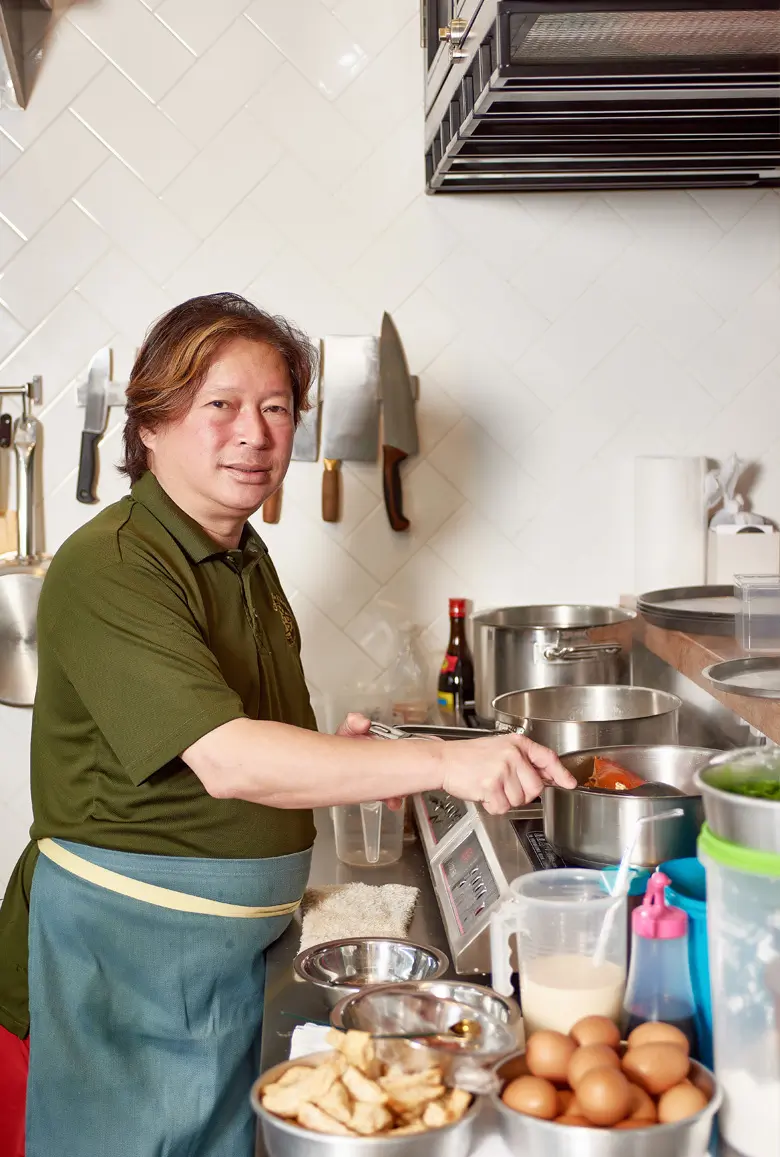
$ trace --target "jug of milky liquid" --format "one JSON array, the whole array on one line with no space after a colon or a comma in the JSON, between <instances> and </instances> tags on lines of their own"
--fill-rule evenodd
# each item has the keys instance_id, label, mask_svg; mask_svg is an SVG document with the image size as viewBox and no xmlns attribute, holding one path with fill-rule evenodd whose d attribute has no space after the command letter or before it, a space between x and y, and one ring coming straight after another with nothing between
<instances>
[{"instance_id":1,"label":"jug of milky liquid","mask_svg":"<svg viewBox=\"0 0 780 1157\"><path fill-rule=\"evenodd\" d=\"M491 949L492 983L495 990L505 995L512 994L512 938L517 937L517 967L526 1038L533 1032L542 1029L568 1033L576 1022L587 1015L603 1015L619 1023L626 984L626 898L611 896L601 871L575 868L561 868L529 873L511 882L507 897L491 917ZM609 912L609 934L596 960L596 947Z\"/></svg>"}]
</instances>

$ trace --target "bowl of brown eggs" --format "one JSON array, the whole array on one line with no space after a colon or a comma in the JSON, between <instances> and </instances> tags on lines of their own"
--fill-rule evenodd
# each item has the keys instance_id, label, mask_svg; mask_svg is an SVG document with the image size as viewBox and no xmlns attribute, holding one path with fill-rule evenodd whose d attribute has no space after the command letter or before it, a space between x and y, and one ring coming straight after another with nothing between
<instances>
[{"instance_id":1,"label":"bowl of brown eggs","mask_svg":"<svg viewBox=\"0 0 780 1157\"><path fill-rule=\"evenodd\" d=\"M624 1042L616 1025L604 1016L588 1016L574 1025L569 1034L550 1031L535 1032L527 1039L525 1051L505 1059L495 1067L501 1090L491 1098L498 1115L500 1131L510 1149L536 1157L699 1157L706 1152L722 1095L712 1073L690 1057L688 1040L677 1027L659 1022L640 1024Z\"/></svg>"}]
</instances>

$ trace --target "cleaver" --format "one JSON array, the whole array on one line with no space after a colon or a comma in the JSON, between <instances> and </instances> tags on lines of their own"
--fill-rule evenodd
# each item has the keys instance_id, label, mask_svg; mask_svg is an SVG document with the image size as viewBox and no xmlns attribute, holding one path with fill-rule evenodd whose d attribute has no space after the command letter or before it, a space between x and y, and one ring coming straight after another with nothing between
<instances>
[{"instance_id":1,"label":"cleaver","mask_svg":"<svg viewBox=\"0 0 780 1157\"><path fill-rule=\"evenodd\" d=\"M375 336L332 336L324 339L322 350L322 409L321 432L323 462L322 515L325 522L339 522L341 507L341 462L346 461L376 461L378 454L379 398L379 342Z\"/></svg>"},{"instance_id":2,"label":"cleaver","mask_svg":"<svg viewBox=\"0 0 780 1157\"><path fill-rule=\"evenodd\" d=\"M308 396L311 408L302 414L295 432L291 458L294 461L316 462L319 455L320 385L320 375L322 363L322 348L320 343L320 355L317 368L310 384ZM282 501L282 485L262 505L262 516L264 523L278 524L280 518Z\"/></svg>"}]
</instances>

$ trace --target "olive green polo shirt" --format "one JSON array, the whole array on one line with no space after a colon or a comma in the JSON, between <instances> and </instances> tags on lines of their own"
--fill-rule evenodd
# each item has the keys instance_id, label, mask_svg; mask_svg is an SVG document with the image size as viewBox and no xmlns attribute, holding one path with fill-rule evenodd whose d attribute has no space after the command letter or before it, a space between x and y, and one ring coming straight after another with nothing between
<instances>
[{"instance_id":1,"label":"olive green polo shirt","mask_svg":"<svg viewBox=\"0 0 780 1157\"><path fill-rule=\"evenodd\" d=\"M212 729L237 718L270 719L314 730L316 726L301 665L299 631L263 541L247 524L238 549L222 549L170 499L149 471L123 499L99 514L67 540L53 558L41 592L38 616L38 677L31 741L32 841L50 836L117 850L176 856L259 858L289 854L309 847L315 834L310 810L281 810L229 799L212 799L179 754ZM32 843L24 853L10 881L0 914L0 1023L23 1036L27 1031L26 951L29 893L37 851Z\"/></svg>"}]
</instances>

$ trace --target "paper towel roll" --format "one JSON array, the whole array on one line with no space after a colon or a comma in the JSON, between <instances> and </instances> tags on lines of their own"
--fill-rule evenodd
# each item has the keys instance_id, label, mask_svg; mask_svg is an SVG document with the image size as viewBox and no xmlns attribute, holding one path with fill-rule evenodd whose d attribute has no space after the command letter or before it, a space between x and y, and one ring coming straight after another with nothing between
<instances>
[{"instance_id":1,"label":"paper towel roll","mask_svg":"<svg viewBox=\"0 0 780 1157\"><path fill-rule=\"evenodd\" d=\"M654 457L638 457L635 461L635 592L639 594L662 588L704 584L706 572L706 513L704 497L704 483L707 462L704 457Z\"/></svg>"}]
</instances>

